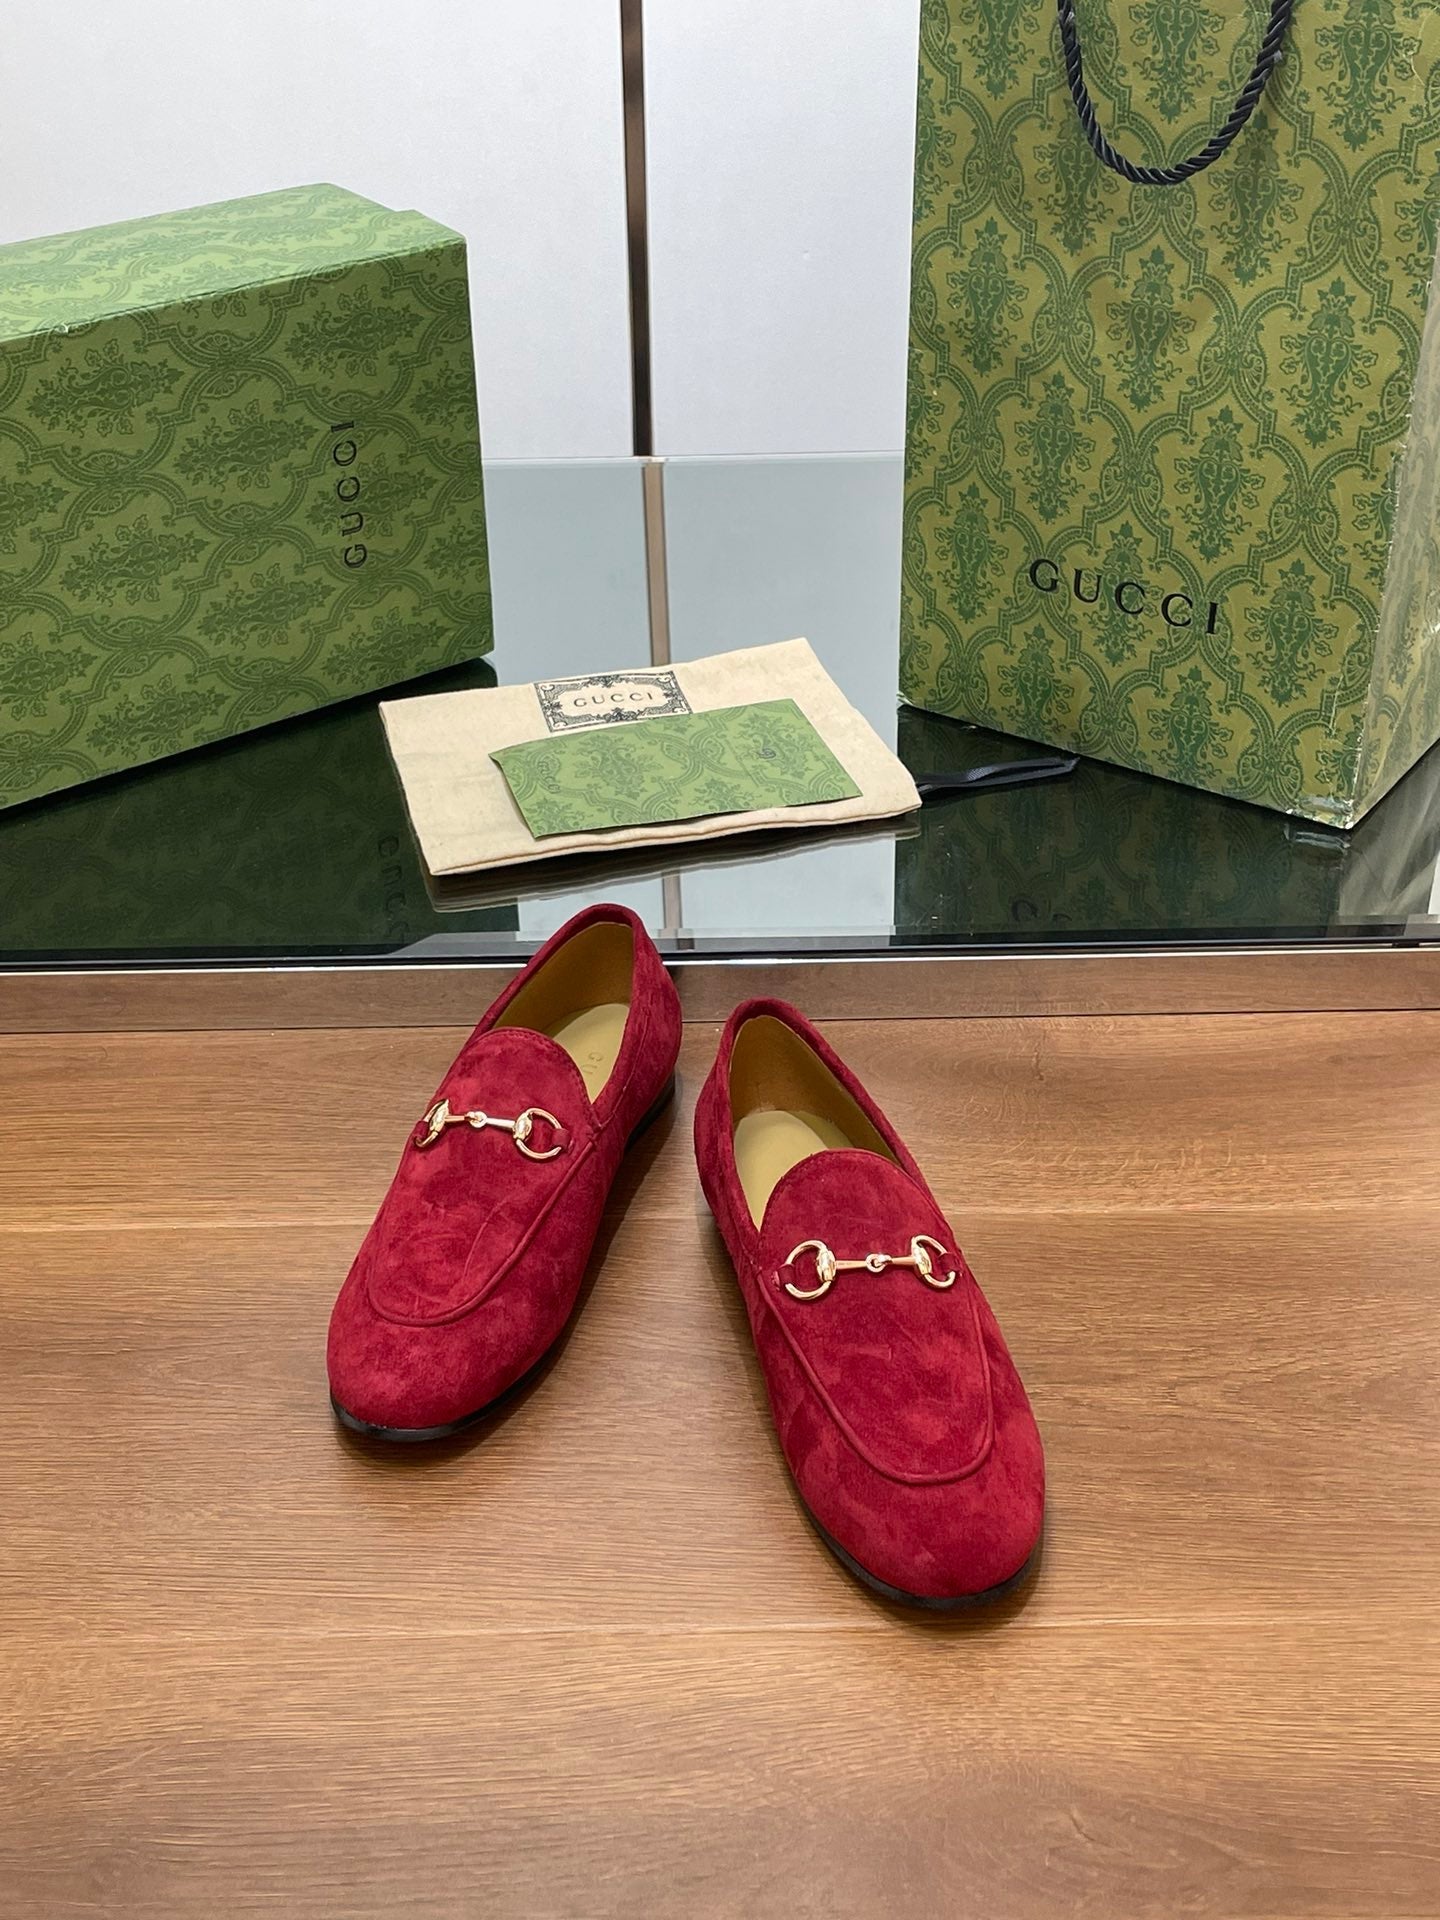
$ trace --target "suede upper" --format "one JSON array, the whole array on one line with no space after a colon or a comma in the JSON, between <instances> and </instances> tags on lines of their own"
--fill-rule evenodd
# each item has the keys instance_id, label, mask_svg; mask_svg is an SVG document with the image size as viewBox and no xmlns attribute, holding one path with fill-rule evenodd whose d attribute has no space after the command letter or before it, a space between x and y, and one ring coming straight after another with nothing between
<instances>
[{"instance_id":1,"label":"suede upper","mask_svg":"<svg viewBox=\"0 0 1440 1920\"><path fill-rule=\"evenodd\" d=\"M943 1218L923 1185L898 1167L862 1150L830 1150L803 1161L781 1179L765 1211L754 1263L766 1310L816 1396L862 1458L895 1480L922 1482L953 1478L973 1469L989 1450L994 1433L990 1384L973 1283L944 1293L930 1289L909 1269L893 1267L877 1275L841 1276L821 1301L800 1301L785 1290L787 1253L821 1229L839 1255L905 1248L919 1232L941 1242L953 1267L966 1271ZM854 1220L859 1192L865 1193L863 1233L836 1232L836 1222ZM812 1286L813 1274L804 1268L797 1283Z\"/></svg>"},{"instance_id":2,"label":"suede upper","mask_svg":"<svg viewBox=\"0 0 1440 1920\"><path fill-rule=\"evenodd\" d=\"M813 1027L783 1001L763 1000L745 1003L732 1014L696 1109L696 1149L702 1184L736 1268L784 1455L807 1507L823 1529L871 1576L903 1594L939 1602L980 1594L1021 1570L1040 1537L1044 1498L1043 1453L1027 1397L987 1303L920 1171L883 1114ZM737 1170L730 1072L738 1035L754 1019L775 1020L806 1044L874 1131L874 1145L831 1146L802 1158L779 1177L756 1225ZM905 1255L916 1235L940 1243L932 1260L937 1280L955 1274L953 1286L932 1287L910 1266L840 1273L820 1299L797 1300L785 1284L813 1290L819 1281L812 1251L787 1259L804 1241L820 1240L840 1259Z\"/></svg>"},{"instance_id":3,"label":"suede upper","mask_svg":"<svg viewBox=\"0 0 1440 1920\"><path fill-rule=\"evenodd\" d=\"M327 1348L331 1390L336 1403L361 1422L403 1431L445 1426L478 1412L530 1369L560 1335L573 1307L627 1139L668 1087L678 1054L681 1028L678 996L639 917L615 905L584 910L552 937L485 1014L430 1099L420 1098L395 1177L334 1305ZM577 1063L558 1041L525 1026L503 1024L507 1009L561 947L584 930L609 922L628 928L633 945L628 1017L613 1067L592 1102ZM535 1118L528 1157L503 1126L450 1125L424 1147L422 1117L442 1097L456 1114L480 1111L507 1121L541 1108L560 1124Z\"/></svg>"}]
</instances>

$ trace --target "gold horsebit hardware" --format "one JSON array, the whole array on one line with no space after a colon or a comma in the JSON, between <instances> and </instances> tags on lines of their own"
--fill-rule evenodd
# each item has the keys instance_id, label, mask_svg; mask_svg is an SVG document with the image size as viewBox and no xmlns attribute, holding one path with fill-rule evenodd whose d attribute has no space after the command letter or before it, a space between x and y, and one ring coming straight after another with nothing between
<instances>
[{"instance_id":1,"label":"gold horsebit hardware","mask_svg":"<svg viewBox=\"0 0 1440 1920\"><path fill-rule=\"evenodd\" d=\"M565 1149L563 1139L543 1151L528 1145L536 1121L546 1123L557 1134L563 1132L562 1123L549 1111L536 1107L527 1108L515 1119L492 1116L481 1110L454 1113L446 1099L440 1099L426 1113L414 1137L414 1145L421 1149L428 1148L436 1142L447 1127L465 1125L475 1129L495 1128L509 1131L518 1150L527 1158L538 1161L553 1159Z\"/></svg>"},{"instance_id":2,"label":"gold horsebit hardware","mask_svg":"<svg viewBox=\"0 0 1440 1920\"><path fill-rule=\"evenodd\" d=\"M946 1258L943 1244L928 1236L919 1235L912 1238L908 1255L871 1253L855 1259L840 1259L822 1240L812 1239L802 1242L794 1248L784 1263L785 1268L793 1267L798 1257L808 1251L813 1252L819 1286L806 1290L785 1281L785 1290L798 1300L815 1300L827 1293L840 1273L863 1271L877 1276L891 1267L914 1270L926 1284L937 1290L945 1290L954 1285L958 1273L952 1269L942 1276L938 1274L930 1253Z\"/></svg>"}]
</instances>

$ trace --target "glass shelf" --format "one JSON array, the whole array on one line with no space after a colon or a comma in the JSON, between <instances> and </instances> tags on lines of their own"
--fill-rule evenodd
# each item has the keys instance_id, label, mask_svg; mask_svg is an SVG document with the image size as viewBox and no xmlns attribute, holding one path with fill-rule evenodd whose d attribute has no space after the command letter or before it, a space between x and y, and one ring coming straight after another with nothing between
<instances>
[{"instance_id":1,"label":"glass shelf","mask_svg":"<svg viewBox=\"0 0 1440 1920\"><path fill-rule=\"evenodd\" d=\"M0 967L9 970L513 961L587 899L616 896L637 908L667 948L694 956L885 956L1439 944L1440 748L1355 829L1345 834L1090 762L1062 779L936 798L899 826L733 840L636 859L556 863L435 888L426 882L371 697L0 814ZM899 459L873 458L668 462L663 473L670 654L675 659L804 634L849 695L918 774L1026 758L1034 749L897 705ZM646 528L639 462L492 466L488 474L497 628L494 659L385 695L641 664L649 659Z\"/></svg>"}]
</instances>

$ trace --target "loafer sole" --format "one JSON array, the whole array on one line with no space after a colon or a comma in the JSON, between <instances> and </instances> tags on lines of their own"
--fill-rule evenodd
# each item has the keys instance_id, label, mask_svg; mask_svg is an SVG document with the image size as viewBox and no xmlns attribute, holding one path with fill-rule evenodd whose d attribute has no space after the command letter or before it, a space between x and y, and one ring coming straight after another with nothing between
<instances>
[{"instance_id":1,"label":"loafer sole","mask_svg":"<svg viewBox=\"0 0 1440 1920\"><path fill-rule=\"evenodd\" d=\"M450 1422L432 1426L411 1428L386 1426L366 1421L346 1408L331 1393L330 1403L336 1418L347 1429L365 1437L398 1444L415 1444L444 1439L461 1432L500 1411L506 1403L522 1392L543 1369L554 1348L564 1338L569 1321L556 1338L524 1372L498 1395L474 1410ZM632 1130L625 1145L627 1151L670 1104L676 1089L676 1076L672 1075L661 1093Z\"/></svg>"},{"instance_id":2,"label":"loafer sole","mask_svg":"<svg viewBox=\"0 0 1440 1920\"><path fill-rule=\"evenodd\" d=\"M816 1533L847 1571L869 1589L890 1602L912 1608L939 1613L959 1613L993 1604L1021 1587L1035 1570L1040 1556L1043 1533L1019 1569L1000 1583L975 1593L950 1597L921 1595L898 1588L882 1580L862 1565L826 1531L802 1500L801 1504Z\"/></svg>"}]
</instances>

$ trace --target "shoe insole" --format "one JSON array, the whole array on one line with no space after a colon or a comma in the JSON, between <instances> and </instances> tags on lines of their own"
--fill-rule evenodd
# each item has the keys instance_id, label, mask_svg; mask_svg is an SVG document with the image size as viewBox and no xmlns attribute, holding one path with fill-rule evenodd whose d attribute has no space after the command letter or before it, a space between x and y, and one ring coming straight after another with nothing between
<instances>
[{"instance_id":1,"label":"shoe insole","mask_svg":"<svg viewBox=\"0 0 1440 1920\"><path fill-rule=\"evenodd\" d=\"M629 1011L626 1003L609 1003L590 1007L568 1017L549 1030L549 1036L565 1049L579 1068L589 1097L594 1100L608 1080L619 1052Z\"/></svg>"},{"instance_id":2,"label":"shoe insole","mask_svg":"<svg viewBox=\"0 0 1440 1920\"><path fill-rule=\"evenodd\" d=\"M815 1113L797 1110L775 1109L751 1111L740 1118L735 1129L734 1146L738 1175L753 1220L759 1225L774 1187L791 1168L818 1151L846 1147L855 1144L838 1124Z\"/></svg>"}]
</instances>

